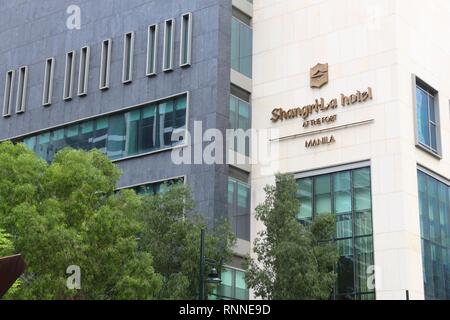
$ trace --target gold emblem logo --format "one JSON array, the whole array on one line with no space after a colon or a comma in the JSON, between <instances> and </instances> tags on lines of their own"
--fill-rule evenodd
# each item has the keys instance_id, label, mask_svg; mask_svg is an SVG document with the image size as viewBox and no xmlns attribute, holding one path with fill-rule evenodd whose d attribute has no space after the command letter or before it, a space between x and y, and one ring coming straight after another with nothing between
<instances>
[{"instance_id":1,"label":"gold emblem logo","mask_svg":"<svg viewBox=\"0 0 450 320\"><path fill-rule=\"evenodd\" d=\"M322 64L318 63L315 67L311 68L310 73L310 84L311 88L320 88L327 84L329 80L328 71L328 64Z\"/></svg>"}]
</instances>

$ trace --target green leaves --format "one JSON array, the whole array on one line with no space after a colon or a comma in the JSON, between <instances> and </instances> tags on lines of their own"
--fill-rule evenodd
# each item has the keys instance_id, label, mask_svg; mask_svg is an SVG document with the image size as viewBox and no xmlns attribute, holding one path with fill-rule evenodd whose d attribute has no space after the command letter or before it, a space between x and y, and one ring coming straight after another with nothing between
<instances>
[{"instance_id":1,"label":"green leaves","mask_svg":"<svg viewBox=\"0 0 450 320\"><path fill-rule=\"evenodd\" d=\"M202 217L194 211L195 205L192 199L190 188L184 185L176 184L165 192L156 196L144 198L140 218L143 228L141 235L140 245L143 250L151 253L154 259L154 269L164 277L164 285L158 297L160 299L196 299L198 295L199 279L199 262L200 230L207 225ZM208 258L226 262L231 256L231 249L235 240L227 221L217 221L214 229L208 230L205 241L206 254Z\"/></svg>"},{"instance_id":2,"label":"green leaves","mask_svg":"<svg viewBox=\"0 0 450 320\"><path fill-rule=\"evenodd\" d=\"M136 236L143 228L137 218L143 200L132 191L124 191L116 195L114 191L120 172L104 155L97 151L88 152L66 149L58 153L53 163L49 165L39 159L22 145L14 145L7 142L0 144L0 226L12 235L15 251L23 254L28 266L27 270L19 287L7 298L24 299L150 299L155 297L162 285L162 277L154 272L151 254L139 251ZM81 290L69 290L66 285L67 278L66 269L73 264L81 268Z\"/></svg>"},{"instance_id":3,"label":"green leaves","mask_svg":"<svg viewBox=\"0 0 450 320\"><path fill-rule=\"evenodd\" d=\"M13 242L10 235L6 233L3 229L0 229L0 257L2 257L9 256L14 254L14 247Z\"/></svg>"},{"instance_id":4,"label":"green leaves","mask_svg":"<svg viewBox=\"0 0 450 320\"><path fill-rule=\"evenodd\" d=\"M303 225L296 218L300 204L296 196L297 186L294 177L290 175L276 175L276 185L265 187L266 200L256 208L256 218L265 224L265 230L259 232L254 244L254 252L256 260L247 260L248 272L246 278L248 286L254 290L256 295L264 299L298 300L305 299L328 299L332 292L336 276L333 269L338 258L336 246L329 240L333 239L335 222L333 216L325 216L319 217L310 225Z\"/></svg>"},{"instance_id":5,"label":"green leaves","mask_svg":"<svg viewBox=\"0 0 450 320\"><path fill-rule=\"evenodd\" d=\"M121 174L117 168L106 156L95 150L89 152L67 149L60 151L50 165L43 161L23 145L6 142L0 144L0 256L21 252L28 266L23 278L8 295L8 299L190 299L196 299L198 289L200 229L207 225L194 210L195 205L189 188L183 185L175 185L162 194L155 196L137 196L133 190L125 190L115 193L116 184ZM208 230L206 241L206 253L208 258L226 261L230 256L234 238L230 231L228 221L216 222L216 228ZM69 290L66 285L69 275L65 273L69 266L79 266L81 273L81 290Z\"/></svg>"}]
</instances>

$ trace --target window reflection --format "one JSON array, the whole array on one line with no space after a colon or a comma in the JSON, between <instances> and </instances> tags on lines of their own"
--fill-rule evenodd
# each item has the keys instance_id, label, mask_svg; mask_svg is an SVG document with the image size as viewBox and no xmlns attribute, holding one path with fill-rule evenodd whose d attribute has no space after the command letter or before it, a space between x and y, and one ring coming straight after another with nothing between
<instances>
[{"instance_id":1,"label":"window reflection","mask_svg":"<svg viewBox=\"0 0 450 320\"><path fill-rule=\"evenodd\" d=\"M450 187L442 182L420 171L419 170L418 175L420 220L422 243L422 253L425 295L427 299L433 299L450 300L450 233Z\"/></svg>"},{"instance_id":2,"label":"window reflection","mask_svg":"<svg viewBox=\"0 0 450 320\"><path fill-rule=\"evenodd\" d=\"M336 218L336 242L341 257L336 267L338 277L333 298L342 300L351 299L362 299L366 300L375 298L375 291L368 287L368 268L373 265L372 220L370 172L369 167L302 179L298 180L298 194L300 205L298 219L303 222L311 221L314 216L325 214L334 214Z\"/></svg>"},{"instance_id":3,"label":"window reflection","mask_svg":"<svg viewBox=\"0 0 450 320\"><path fill-rule=\"evenodd\" d=\"M39 157L51 162L58 151L66 147L87 150L95 148L106 154L112 160L158 150L164 148L175 146L183 140L172 142L172 133L177 132L182 136L186 127L186 95L171 99L159 103L149 104L137 109L118 114L103 117L43 133L37 136L29 137L23 140L26 145L37 153Z\"/></svg>"}]
</instances>

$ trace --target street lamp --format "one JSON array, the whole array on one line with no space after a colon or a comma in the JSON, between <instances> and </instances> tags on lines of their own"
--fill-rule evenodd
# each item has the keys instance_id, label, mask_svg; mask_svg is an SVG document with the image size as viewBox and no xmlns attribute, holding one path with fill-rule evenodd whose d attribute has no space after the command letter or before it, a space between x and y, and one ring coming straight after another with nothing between
<instances>
[{"instance_id":1,"label":"street lamp","mask_svg":"<svg viewBox=\"0 0 450 320\"><path fill-rule=\"evenodd\" d=\"M217 266L218 262L214 260L205 257L205 229L201 229L200 246L200 272L199 277L200 275L199 288L199 300L208 300L205 297L205 282L212 285L218 285L222 282L219 274L215 266ZM205 279L205 268L207 264L213 267L208 275L207 279Z\"/></svg>"}]
</instances>

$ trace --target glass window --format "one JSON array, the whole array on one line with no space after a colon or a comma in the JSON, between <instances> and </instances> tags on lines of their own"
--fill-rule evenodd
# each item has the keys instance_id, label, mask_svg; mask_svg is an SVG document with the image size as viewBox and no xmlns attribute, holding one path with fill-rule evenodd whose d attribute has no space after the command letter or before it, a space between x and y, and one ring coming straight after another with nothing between
<instances>
[{"instance_id":1,"label":"glass window","mask_svg":"<svg viewBox=\"0 0 450 320\"><path fill-rule=\"evenodd\" d=\"M368 171L364 169L354 171L354 182L355 204L355 208L357 211L366 210L370 210L371 206L370 178L370 175Z\"/></svg>"},{"instance_id":2,"label":"glass window","mask_svg":"<svg viewBox=\"0 0 450 320\"><path fill-rule=\"evenodd\" d=\"M228 213L229 219L231 223L232 228L237 238L249 241L250 239L250 187L248 184L233 178L229 178L228 183Z\"/></svg>"},{"instance_id":3,"label":"glass window","mask_svg":"<svg viewBox=\"0 0 450 320\"><path fill-rule=\"evenodd\" d=\"M177 179L173 179L159 182L145 184L133 187L132 189L139 195L156 195L162 193L164 193L167 189L169 187L175 184L182 183L180 184L184 183L184 178L175 178Z\"/></svg>"},{"instance_id":4,"label":"glass window","mask_svg":"<svg viewBox=\"0 0 450 320\"><path fill-rule=\"evenodd\" d=\"M419 200L420 222L422 242L422 255L425 295L427 299L434 299L450 300L450 262L449 258L450 248L450 244L449 240L450 234L450 186L428 175L421 171L418 171Z\"/></svg>"},{"instance_id":5,"label":"glass window","mask_svg":"<svg viewBox=\"0 0 450 320\"><path fill-rule=\"evenodd\" d=\"M312 187L312 179L308 178L304 179L298 181L298 194L300 201L300 210L299 214L297 218L300 220L310 221L312 219L313 215L312 196L313 198Z\"/></svg>"},{"instance_id":6,"label":"glass window","mask_svg":"<svg viewBox=\"0 0 450 320\"><path fill-rule=\"evenodd\" d=\"M241 21L235 17L232 18L231 61L231 65L232 69L241 73L250 78L252 77L252 30L250 26Z\"/></svg>"},{"instance_id":7,"label":"glass window","mask_svg":"<svg viewBox=\"0 0 450 320\"><path fill-rule=\"evenodd\" d=\"M246 133L251 127L251 108L249 103L238 98L230 94L229 117L229 128L235 130L242 129L244 132L244 136L238 135L235 136L234 143L232 150L241 154L248 156L250 155L250 137L248 137Z\"/></svg>"},{"instance_id":8,"label":"glass window","mask_svg":"<svg viewBox=\"0 0 450 320\"><path fill-rule=\"evenodd\" d=\"M107 154L110 159L117 159L122 157L128 155L124 153L124 147L127 136L131 136L136 134L135 132L131 132L126 136L126 130L124 118L122 115L117 115L110 117L109 122L108 136L107 147Z\"/></svg>"},{"instance_id":9,"label":"glass window","mask_svg":"<svg viewBox=\"0 0 450 320\"><path fill-rule=\"evenodd\" d=\"M370 282L371 272L371 268L374 264L373 241L372 237L362 237L355 239L355 257L356 291L358 292L367 293L371 284L374 285Z\"/></svg>"},{"instance_id":10,"label":"glass window","mask_svg":"<svg viewBox=\"0 0 450 320\"><path fill-rule=\"evenodd\" d=\"M300 211L298 218L302 221L309 221L318 215L330 213L336 215L336 236L340 257L337 267L338 278L336 284L334 297L341 300L352 299L362 299L367 300L376 298L374 290L367 286L368 282L367 267L373 265L372 223L370 169L364 168L313 177L298 179L298 195L300 202Z\"/></svg>"},{"instance_id":11,"label":"glass window","mask_svg":"<svg viewBox=\"0 0 450 320\"><path fill-rule=\"evenodd\" d=\"M340 256L337 267L337 272L338 274L336 287L337 299L342 300L350 300L354 298L355 287L354 284L354 270L353 245L353 240L351 239L337 241L337 244Z\"/></svg>"},{"instance_id":12,"label":"glass window","mask_svg":"<svg viewBox=\"0 0 450 320\"><path fill-rule=\"evenodd\" d=\"M162 131L161 136L161 146L167 146L171 145L171 140L174 129L174 108L173 103L174 102L171 101L160 104L159 108L160 112L160 127Z\"/></svg>"},{"instance_id":13,"label":"glass window","mask_svg":"<svg viewBox=\"0 0 450 320\"><path fill-rule=\"evenodd\" d=\"M141 110L135 110L125 114L126 122L127 139L126 146L126 155L134 155L138 153L139 149L139 127L141 115Z\"/></svg>"},{"instance_id":14,"label":"glass window","mask_svg":"<svg viewBox=\"0 0 450 320\"><path fill-rule=\"evenodd\" d=\"M316 213L320 215L321 214L332 214L331 199L331 189L330 180L331 176L327 175L315 178L315 199Z\"/></svg>"},{"instance_id":15,"label":"glass window","mask_svg":"<svg viewBox=\"0 0 450 320\"><path fill-rule=\"evenodd\" d=\"M95 148L106 154L112 160L173 146L181 142L172 140L172 133L177 132L182 138L186 127L187 97L184 95L179 97L166 100L158 104L148 104L142 107L129 111L99 118L52 130L37 136L27 137L23 141L42 158L50 162L58 151L66 147L88 150ZM35 147L36 137L38 142Z\"/></svg>"},{"instance_id":16,"label":"glass window","mask_svg":"<svg viewBox=\"0 0 450 320\"><path fill-rule=\"evenodd\" d=\"M221 274L221 279L222 281L217 291L217 298L221 300L249 300L249 291L246 284L245 279L245 272L237 269L227 267L223 267Z\"/></svg>"},{"instance_id":17,"label":"glass window","mask_svg":"<svg viewBox=\"0 0 450 320\"><path fill-rule=\"evenodd\" d=\"M109 128L108 118L104 117L106 118L101 118L96 120L95 123L95 131L93 141L93 147L99 150L104 153L106 153L106 144L108 133L108 126Z\"/></svg>"},{"instance_id":18,"label":"glass window","mask_svg":"<svg viewBox=\"0 0 450 320\"><path fill-rule=\"evenodd\" d=\"M336 214L348 213L352 211L352 201L351 186L350 184L351 180L350 176L350 172L342 172L344 173L339 173L335 175L334 180L335 204L335 208Z\"/></svg>"},{"instance_id":19,"label":"glass window","mask_svg":"<svg viewBox=\"0 0 450 320\"><path fill-rule=\"evenodd\" d=\"M155 139L156 133L157 105L151 105L143 109L142 128L142 149L145 151L150 151L156 148L156 143Z\"/></svg>"},{"instance_id":20,"label":"glass window","mask_svg":"<svg viewBox=\"0 0 450 320\"><path fill-rule=\"evenodd\" d=\"M433 152L438 154L438 126L437 115L436 92L431 87L421 82L416 85L416 106L417 128L417 138L420 145Z\"/></svg>"}]
</instances>

